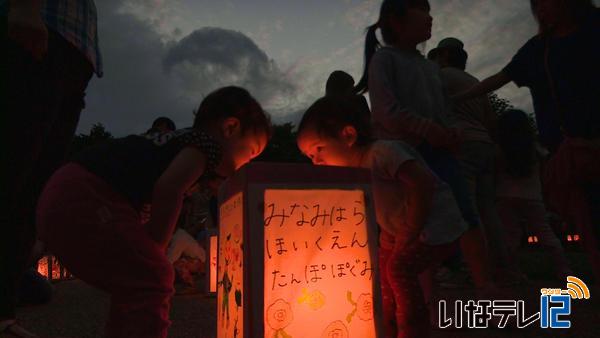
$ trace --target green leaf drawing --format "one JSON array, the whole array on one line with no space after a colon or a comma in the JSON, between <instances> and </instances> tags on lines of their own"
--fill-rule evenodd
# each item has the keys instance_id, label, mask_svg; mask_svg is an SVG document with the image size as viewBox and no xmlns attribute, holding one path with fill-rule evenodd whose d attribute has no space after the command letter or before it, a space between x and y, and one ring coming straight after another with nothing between
<instances>
[{"instance_id":1,"label":"green leaf drawing","mask_svg":"<svg viewBox=\"0 0 600 338\"><path fill-rule=\"evenodd\" d=\"M351 291L347 291L347 299L352 305L357 306L357 303L353 301L352 297L352 293Z\"/></svg>"},{"instance_id":2,"label":"green leaf drawing","mask_svg":"<svg viewBox=\"0 0 600 338\"><path fill-rule=\"evenodd\" d=\"M347 315L346 320L349 323L351 323L352 319L357 311L356 306L353 311L349 314Z\"/></svg>"}]
</instances>

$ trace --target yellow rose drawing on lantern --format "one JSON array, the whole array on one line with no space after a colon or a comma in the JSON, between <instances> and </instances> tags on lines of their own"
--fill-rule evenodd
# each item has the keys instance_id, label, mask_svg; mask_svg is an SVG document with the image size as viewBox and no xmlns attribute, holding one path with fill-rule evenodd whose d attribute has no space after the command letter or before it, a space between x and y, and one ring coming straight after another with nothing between
<instances>
[{"instance_id":1,"label":"yellow rose drawing on lantern","mask_svg":"<svg viewBox=\"0 0 600 338\"><path fill-rule=\"evenodd\" d=\"M321 338L348 338L349 336L349 332L346 326L342 321L338 320L329 324L325 329L321 336Z\"/></svg>"},{"instance_id":2,"label":"yellow rose drawing on lantern","mask_svg":"<svg viewBox=\"0 0 600 338\"><path fill-rule=\"evenodd\" d=\"M325 302L325 297L321 291L317 290L309 293L305 287L302 291L302 295L297 300L299 304L304 304L308 305L311 309L316 311L324 306Z\"/></svg>"},{"instance_id":3,"label":"yellow rose drawing on lantern","mask_svg":"<svg viewBox=\"0 0 600 338\"><path fill-rule=\"evenodd\" d=\"M293 321L293 314L292 309L290 304L282 299L278 299L268 307L266 316L267 316L266 320L268 324L274 331L273 338L292 338L292 336L285 332L285 328Z\"/></svg>"}]
</instances>

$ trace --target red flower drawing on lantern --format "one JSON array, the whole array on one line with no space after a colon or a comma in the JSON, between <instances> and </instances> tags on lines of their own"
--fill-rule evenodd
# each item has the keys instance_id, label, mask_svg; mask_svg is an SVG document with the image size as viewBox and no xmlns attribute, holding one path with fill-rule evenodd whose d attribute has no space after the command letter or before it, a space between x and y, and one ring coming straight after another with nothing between
<instances>
[{"instance_id":1,"label":"red flower drawing on lantern","mask_svg":"<svg viewBox=\"0 0 600 338\"><path fill-rule=\"evenodd\" d=\"M322 335L321 334L321 338L347 338L349 337L349 333L347 328L343 322L339 320L338 320L329 324L325 329Z\"/></svg>"},{"instance_id":2,"label":"red flower drawing on lantern","mask_svg":"<svg viewBox=\"0 0 600 338\"><path fill-rule=\"evenodd\" d=\"M293 320L293 315L291 305L287 302L282 299L278 299L268 307L266 317L268 325L274 330L276 331L274 337L290 337L284 330Z\"/></svg>"}]
</instances>

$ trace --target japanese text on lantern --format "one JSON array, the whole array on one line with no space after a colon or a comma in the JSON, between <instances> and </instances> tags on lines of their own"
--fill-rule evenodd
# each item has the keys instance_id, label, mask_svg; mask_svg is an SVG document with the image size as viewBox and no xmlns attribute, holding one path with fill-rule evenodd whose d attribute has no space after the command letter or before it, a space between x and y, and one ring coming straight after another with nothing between
<instances>
[{"instance_id":1,"label":"japanese text on lantern","mask_svg":"<svg viewBox=\"0 0 600 338\"><path fill-rule=\"evenodd\" d=\"M238 193L220 206L220 224L218 267L218 278L217 285L219 289L217 297L218 315L218 337L243 337L243 306L242 302L243 288L243 230L242 226L243 222L243 197L242 193Z\"/></svg>"},{"instance_id":2,"label":"japanese text on lantern","mask_svg":"<svg viewBox=\"0 0 600 338\"><path fill-rule=\"evenodd\" d=\"M370 257L364 195L362 190L273 190L265 190L264 233L264 259L265 337L346 337L350 334L357 337L375 337L372 302L372 280L374 271Z\"/></svg>"}]
</instances>

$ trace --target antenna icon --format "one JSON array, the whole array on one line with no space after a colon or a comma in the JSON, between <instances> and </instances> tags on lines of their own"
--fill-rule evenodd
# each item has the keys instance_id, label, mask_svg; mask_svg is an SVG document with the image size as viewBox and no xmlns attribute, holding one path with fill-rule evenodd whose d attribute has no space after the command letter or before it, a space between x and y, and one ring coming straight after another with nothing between
<instances>
[{"instance_id":1,"label":"antenna icon","mask_svg":"<svg viewBox=\"0 0 600 338\"><path fill-rule=\"evenodd\" d=\"M576 277L572 276L567 276L567 288L566 292L570 295L572 299L590 299L590 293L589 289L585 283L580 279Z\"/></svg>"}]
</instances>

